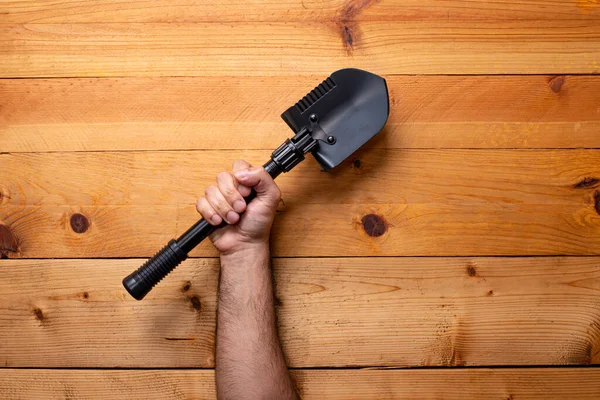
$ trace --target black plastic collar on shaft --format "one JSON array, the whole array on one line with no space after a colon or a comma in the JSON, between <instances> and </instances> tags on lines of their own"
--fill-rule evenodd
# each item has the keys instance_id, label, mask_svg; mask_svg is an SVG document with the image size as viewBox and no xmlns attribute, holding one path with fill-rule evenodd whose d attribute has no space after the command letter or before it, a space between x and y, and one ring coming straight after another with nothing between
<instances>
[{"instance_id":1,"label":"black plastic collar on shaft","mask_svg":"<svg viewBox=\"0 0 600 400\"><path fill-rule=\"evenodd\" d=\"M151 290L159 282L182 262L187 258L187 254L215 230L226 225L225 221L219 226L213 226L202 218L176 240L172 240L160 251L130 275L123 279L123 286L136 300L142 300ZM291 139L287 139L272 155L270 160L263 166L270 175L274 179L283 172L288 172L295 166L304 159L304 154L314 148L318 144L306 130L302 130ZM251 194L244 199L248 203L257 196L253 189Z\"/></svg>"}]
</instances>

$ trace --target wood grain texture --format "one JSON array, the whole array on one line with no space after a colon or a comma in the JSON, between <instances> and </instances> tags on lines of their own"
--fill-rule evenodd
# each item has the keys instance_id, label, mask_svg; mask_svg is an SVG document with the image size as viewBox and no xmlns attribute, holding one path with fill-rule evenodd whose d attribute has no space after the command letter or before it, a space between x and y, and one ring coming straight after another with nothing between
<instances>
[{"instance_id":1,"label":"wood grain texture","mask_svg":"<svg viewBox=\"0 0 600 400\"><path fill-rule=\"evenodd\" d=\"M252 1L232 0L225 2L216 2L205 0L156 0L151 2L136 0L125 1L115 0L73 1L37 0L25 2L18 0L5 0L0 5L1 23L66 23L99 22L236 22L260 21L267 22L293 21L300 22L328 21L339 19L363 21L376 20L445 20L462 21L505 20L509 19L530 20L596 19L600 17L598 3L593 0L567 2L555 0L541 2L530 0L509 1L503 0L486 1L480 0L467 2L456 0L440 3L433 0L390 0L382 1L360 0L305 0L301 1L287 0L270 0Z\"/></svg>"},{"instance_id":2,"label":"wood grain texture","mask_svg":"<svg viewBox=\"0 0 600 400\"><path fill-rule=\"evenodd\" d=\"M0 398L133 398L148 399L215 398L214 377L213 367L218 258L192 258L171 274L142 303L131 299L121 287L120 280L148 257L195 221L194 201L234 159L243 158L260 165L290 132L278 115L335 69L357 66L385 76L390 90L391 120L380 135L331 174L320 173L313 159L279 180L283 193L273 234L274 269L280 337L290 366L309 369L291 371L303 399L564 399L597 399L600 387L600 359L600 257L531 257L535 255L600 255L600 151L600 67L600 3L596 0L443 0L234 0L211 2L207 0L3 0L0 7ZM193 257L218 255L207 242L192 253ZM369 257L365 256L435 256L439 257ZM555 368L509 368L540 365ZM556 368L562 364L590 368Z\"/></svg>"},{"instance_id":3,"label":"wood grain texture","mask_svg":"<svg viewBox=\"0 0 600 400\"><path fill-rule=\"evenodd\" d=\"M385 21L309 23L115 23L93 24L0 24L0 77L93 77L126 76L252 76L327 74L344 67L357 67L381 74L529 74L600 73L600 25L597 20L520 21L516 20L468 22L443 21Z\"/></svg>"},{"instance_id":4,"label":"wood grain texture","mask_svg":"<svg viewBox=\"0 0 600 400\"><path fill-rule=\"evenodd\" d=\"M274 265L280 337L289 365L294 367L349 366L437 366L587 364L600 362L600 259L592 257L521 258L310 258L274 259ZM0 271L0 365L7 367L136 367L153 368L176 367L214 367L213 355L218 267L218 259L189 259L156 287L143 302L134 301L120 285L121 279L141 264L142 260L2 260Z\"/></svg>"},{"instance_id":5,"label":"wood grain texture","mask_svg":"<svg viewBox=\"0 0 600 400\"><path fill-rule=\"evenodd\" d=\"M7 152L91 151L103 150L275 149L291 132L278 116L322 80L323 76L303 77L242 77L59 79L30 79L0 80L0 150ZM368 145L372 148L600 148L600 76L387 76L391 102L390 118L383 133Z\"/></svg>"},{"instance_id":6,"label":"wood grain texture","mask_svg":"<svg viewBox=\"0 0 600 400\"><path fill-rule=\"evenodd\" d=\"M358 400L369 398L396 400L403 399L495 399L500 400L524 398L545 400L580 399L596 399L600 388L600 372L598 368L537 369L488 369L466 370L356 370L342 371L320 370L293 370L291 374L303 399ZM78 370L25 370L5 369L0 377L0 391L10 400L26 398L53 399L76 398L80 399L101 398L121 398L147 400L192 398L197 399L216 399L213 370L152 371Z\"/></svg>"},{"instance_id":7,"label":"wood grain texture","mask_svg":"<svg viewBox=\"0 0 600 400\"><path fill-rule=\"evenodd\" d=\"M600 150L393 150L371 149L360 151L332 173L322 173L312 158L278 181L283 195L273 234L273 254L277 256L515 255L600 254L600 195L597 189L600 181ZM180 234L198 218L194 203L221 170L228 169L232 160L243 158L258 166L268 159L270 151L246 151L30 153L0 155L0 221L4 228L5 241L16 244L4 246L3 253L10 257L150 257L170 239ZM211 245L206 243L191 253L196 256L217 255Z\"/></svg>"}]
</instances>

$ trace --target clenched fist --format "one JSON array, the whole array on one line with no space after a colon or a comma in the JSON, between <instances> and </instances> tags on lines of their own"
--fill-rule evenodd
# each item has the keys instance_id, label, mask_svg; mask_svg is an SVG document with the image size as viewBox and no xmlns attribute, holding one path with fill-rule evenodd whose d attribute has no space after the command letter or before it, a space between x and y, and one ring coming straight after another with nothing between
<instances>
[{"instance_id":1,"label":"clenched fist","mask_svg":"<svg viewBox=\"0 0 600 400\"><path fill-rule=\"evenodd\" d=\"M225 221L228 225L212 233L210 239L222 255L227 255L268 243L270 231L281 195L280 190L272 178L263 167L253 167L248 163L242 160L234 162L232 173L222 171L217 177L217 184L206 188L205 196L199 199L196 206L198 211L206 221L213 225L218 225ZM250 194L252 187L257 193L256 198L247 205L243 198Z\"/></svg>"}]
</instances>

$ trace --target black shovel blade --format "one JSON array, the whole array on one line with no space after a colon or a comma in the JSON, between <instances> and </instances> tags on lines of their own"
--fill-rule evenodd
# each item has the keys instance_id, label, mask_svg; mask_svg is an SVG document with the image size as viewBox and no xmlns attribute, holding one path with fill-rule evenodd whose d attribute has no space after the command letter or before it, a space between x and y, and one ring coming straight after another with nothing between
<instances>
[{"instance_id":1,"label":"black shovel blade","mask_svg":"<svg viewBox=\"0 0 600 400\"><path fill-rule=\"evenodd\" d=\"M283 119L295 133L306 127L315 138L319 139L319 145L311 152L324 171L336 167L381 130L387 121L389 113L389 98L385 79L369 72L357 69L343 69L335 72L299 101L282 114Z\"/></svg>"}]
</instances>

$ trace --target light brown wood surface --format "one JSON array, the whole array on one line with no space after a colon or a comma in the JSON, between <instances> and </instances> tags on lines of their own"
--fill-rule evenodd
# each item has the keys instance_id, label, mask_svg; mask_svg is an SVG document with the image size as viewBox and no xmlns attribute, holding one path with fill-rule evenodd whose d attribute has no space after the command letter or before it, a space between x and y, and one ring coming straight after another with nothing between
<instances>
[{"instance_id":1,"label":"light brown wood surface","mask_svg":"<svg viewBox=\"0 0 600 400\"><path fill-rule=\"evenodd\" d=\"M3 0L0 7L0 399L103 398L214 399L214 343L218 258L191 258L158 285L142 303L132 300L119 285L122 278L198 218L193 204L218 173L240 157L260 165L291 132L278 116L337 68L358 67L385 76L390 93L390 119L384 131L332 173L322 173L312 158L277 180L284 192L272 236L280 337L302 399L597 399L600 394L600 161L600 3L596 0L444 0L234 0L211 2L207 0ZM216 251L206 243L190 254L194 257L215 257Z\"/></svg>"},{"instance_id":2,"label":"light brown wood surface","mask_svg":"<svg viewBox=\"0 0 600 400\"><path fill-rule=\"evenodd\" d=\"M273 252L274 256L421 256L598 254L600 247L600 195L598 191L600 152L595 150L396 150L371 149L362 151L332 173L322 173L314 160L307 161L279 181L283 195L274 229ZM4 241L17 243L3 249L9 257L148 257L198 219L194 204L219 171L228 168L232 160L242 158L259 165L268 159L270 151L247 151L27 153L1 155L0 186L2 197L0 220L4 226ZM204 243L191 254L197 256L217 255L209 243ZM90 225L87 230L78 233L71 220L80 216ZM381 229L372 230L364 218L371 218Z\"/></svg>"},{"instance_id":3,"label":"light brown wood surface","mask_svg":"<svg viewBox=\"0 0 600 400\"><path fill-rule=\"evenodd\" d=\"M96 77L129 76L254 76L328 74L337 69L348 67L367 69L379 74L585 74L600 72L600 25L597 20L582 20L530 21L504 20L500 23L484 21L461 23L450 21L368 21L356 26L340 23L173 23L0 24L0 77Z\"/></svg>"},{"instance_id":4,"label":"light brown wood surface","mask_svg":"<svg viewBox=\"0 0 600 400\"><path fill-rule=\"evenodd\" d=\"M446 1L442 3L432 0L387 0L383 1L363 0L301 0L266 0L256 1L230 0L226 2L217 2L206 0L155 0L150 2L139 0L122 1L118 0L77 1L31 0L27 2L15 0L5 0L0 5L3 23L62 23L117 22L239 22L250 21L273 22L287 21L302 22L328 22L336 20L368 21L372 20L411 21L446 20L465 22L497 20L526 20L530 21L549 20L599 20L600 8L595 0L580 0L569 2L558 0L537 1L533 0L520 0L516 1L496 0L491 1L479 0L466 2L458 0Z\"/></svg>"},{"instance_id":5,"label":"light brown wood surface","mask_svg":"<svg viewBox=\"0 0 600 400\"><path fill-rule=\"evenodd\" d=\"M596 399L600 389L598 369L584 368L555 369L508 369L448 370L293 370L291 374L303 399L360 400L367 398L404 399L495 399L500 400L524 398L528 399L561 400L565 398ZM0 389L8 400L27 398L44 399L64 399L121 398L147 400L158 399L215 399L213 370L152 370L138 371L116 370L88 371L76 370L24 370L6 369L0 377Z\"/></svg>"},{"instance_id":6,"label":"light brown wood surface","mask_svg":"<svg viewBox=\"0 0 600 400\"><path fill-rule=\"evenodd\" d=\"M295 367L393 366L398 367L433 366L536 365L589 364L600 361L600 325L597 318L600 311L600 262L594 257L513 258L299 258L274 260L280 334L289 365ZM190 259L166 279L142 302L133 301L120 287L121 278L141 264L142 260L76 260L3 260L0 272L0 365L8 367L125 367L132 368L199 367L214 367L213 353L218 265L217 259Z\"/></svg>"},{"instance_id":7,"label":"light brown wood surface","mask_svg":"<svg viewBox=\"0 0 600 400\"><path fill-rule=\"evenodd\" d=\"M0 80L0 150L8 152L40 152L63 151L232 149L274 149L292 132L278 116L323 79L324 75L304 77L242 77L140 78ZM367 146L376 148L599 148L600 141L600 76L387 76L387 83L391 98L391 113L384 132Z\"/></svg>"}]
</instances>

